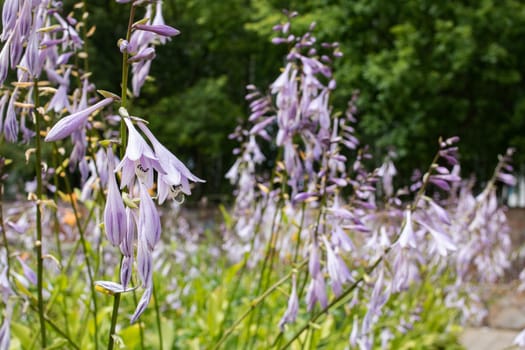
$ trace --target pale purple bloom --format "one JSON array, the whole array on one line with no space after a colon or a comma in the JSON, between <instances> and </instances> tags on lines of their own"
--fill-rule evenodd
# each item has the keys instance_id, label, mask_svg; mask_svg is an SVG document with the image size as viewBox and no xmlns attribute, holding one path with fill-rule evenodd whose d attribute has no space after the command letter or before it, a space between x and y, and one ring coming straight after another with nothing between
<instances>
[{"instance_id":1,"label":"pale purple bloom","mask_svg":"<svg viewBox=\"0 0 525 350\"><path fill-rule=\"evenodd\" d=\"M105 98L92 106L85 109L79 111L61 119L52 127L45 138L45 141L48 142L56 141L64 138L70 135L75 131L85 126L88 119L91 114L100 109L112 103L115 100L112 98Z\"/></svg>"},{"instance_id":2,"label":"pale purple bloom","mask_svg":"<svg viewBox=\"0 0 525 350\"><path fill-rule=\"evenodd\" d=\"M332 287L332 289L335 295L338 296L342 293L342 286L344 283L352 281L352 278L347 266L343 259L335 252L328 241L325 236L321 236L325 245L327 255L327 259L326 264Z\"/></svg>"},{"instance_id":3,"label":"pale purple bloom","mask_svg":"<svg viewBox=\"0 0 525 350\"><path fill-rule=\"evenodd\" d=\"M189 181L198 182L205 182L205 181L192 174L186 166L164 146L160 143L147 127L142 123L137 124L150 141L155 151L155 153L164 171L158 175L158 198L160 205L167 199L177 198L178 192L181 192L187 195L191 194L191 190L189 185Z\"/></svg>"},{"instance_id":4,"label":"pale purple bloom","mask_svg":"<svg viewBox=\"0 0 525 350\"><path fill-rule=\"evenodd\" d=\"M69 109L70 107L67 93L69 86L69 77L71 73L71 68L68 68L65 73L63 77L58 74L53 70L47 70L47 74L50 80L57 82L59 86L49 103L46 110L53 110L57 113L62 111L64 108Z\"/></svg>"},{"instance_id":5,"label":"pale purple bloom","mask_svg":"<svg viewBox=\"0 0 525 350\"><path fill-rule=\"evenodd\" d=\"M43 61L40 59L39 40L39 32L38 34L35 27L28 39L28 43L26 48L25 55L27 67L32 78L33 77L37 77L40 75L41 69L43 65ZM25 1L26 4L30 1Z\"/></svg>"},{"instance_id":6,"label":"pale purple bloom","mask_svg":"<svg viewBox=\"0 0 525 350\"><path fill-rule=\"evenodd\" d=\"M9 350L10 346L10 327L11 315L4 317L4 319L2 325L0 328L0 350Z\"/></svg>"},{"instance_id":7,"label":"pale purple bloom","mask_svg":"<svg viewBox=\"0 0 525 350\"><path fill-rule=\"evenodd\" d=\"M104 211L104 224L107 237L111 244L115 246L119 245L123 240L126 235L127 224L125 207L114 175L114 157L111 148L108 148L107 154L108 160L108 172L109 170L108 188L106 204Z\"/></svg>"},{"instance_id":8,"label":"pale purple bloom","mask_svg":"<svg viewBox=\"0 0 525 350\"><path fill-rule=\"evenodd\" d=\"M137 24L133 26L134 29L151 32L161 36L170 37L175 36L180 34L180 31L170 26L161 24L155 25L139 24Z\"/></svg>"},{"instance_id":9,"label":"pale purple bloom","mask_svg":"<svg viewBox=\"0 0 525 350\"><path fill-rule=\"evenodd\" d=\"M322 274L318 274L317 277L312 278L307 290L306 296L307 310L311 311L316 303L319 302L322 308L327 308L328 302L326 291L326 287L324 278Z\"/></svg>"},{"instance_id":10,"label":"pale purple bloom","mask_svg":"<svg viewBox=\"0 0 525 350\"><path fill-rule=\"evenodd\" d=\"M160 239L161 227L160 217L153 201L149 194L147 189L141 182L139 185L140 198L140 202L138 224L138 232L139 238L145 238L148 247L151 251L153 249Z\"/></svg>"},{"instance_id":11,"label":"pale purple bloom","mask_svg":"<svg viewBox=\"0 0 525 350\"><path fill-rule=\"evenodd\" d=\"M4 115L5 109L7 104L9 100L9 95L8 91L5 91L2 96L0 100L0 131L1 131L3 127Z\"/></svg>"},{"instance_id":12,"label":"pale purple bloom","mask_svg":"<svg viewBox=\"0 0 525 350\"><path fill-rule=\"evenodd\" d=\"M130 189L136 177L149 188L153 186L153 169L156 169L159 174L163 174L165 173L153 151L136 129L130 119L124 116L124 121L128 129L128 138L126 150L124 157L121 161L116 170L122 170L121 188L128 187Z\"/></svg>"},{"instance_id":13,"label":"pale purple bloom","mask_svg":"<svg viewBox=\"0 0 525 350\"><path fill-rule=\"evenodd\" d=\"M4 135L7 141L13 143L18 140L19 126L16 118L15 107L14 103L18 94L17 93L17 88L12 94L8 104L5 121L4 122L4 130L3 128Z\"/></svg>"},{"instance_id":14,"label":"pale purple bloom","mask_svg":"<svg viewBox=\"0 0 525 350\"><path fill-rule=\"evenodd\" d=\"M116 294L118 294L134 290L135 288L128 289L124 286L118 283L110 281L95 281L94 283L97 288L101 291L105 293Z\"/></svg>"},{"instance_id":15,"label":"pale purple bloom","mask_svg":"<svg viewBox=\"0 0 525 350\"><path fill-rule=\"evenodd\" d=\"M23 1L22 6L20 10L18 19L17 24L19 26L19 30L22 37L28 37L30 33L32 20L32 1Z\"/></svg>"},{"instance_id":16,"label":"pale purple bloom","mask_svg":"<svg viewBox=\"0 0 525 350\"><path fill-rule=\"evenodd\" d=\"M425 227L432 236L434 240L435 246L439 254L443 256L447 256L447 251L453 251L457 250L457 247L448 235L433 228L429 225L423 221L419 221L420 224Z\"/></svg>"},{"instance_id":17,"label":"pale purple bloom","mask_svg":"<svg viewBox=\"0 0 525 350\"><path fill-rule=\"evenodd\" d=\"M152 287L150 287L145 290L143 295L142 296L132 317L130 322L133 323L138 320L138 319L146 309L150 301L152 294Z\"/></svg>"},{"instance_id":18,"label":"pale purple bloom","mask_svg":"<svg viewBox=\"0 0 525 350\"><path fill-rule=\"evenodd\" d=\"M2 11L2 33L0 37L3 42L8 38L8 33L12 31L15 25L16 21L17 14L19 7L19 0L5 0Z\"/></svg>"},{"instance_id":19,"label":"pale purple bloom","mask_svg":"<svg viewBox=\"0 0 525 350\"><path fill-rule=\"evenodd\" d=\"M394 193L393 186L393 177L398 173L392 161L389 157L382 165L378 170L377 175L382 178L383 185L383 189L387 197L391 197Z\"/></svg>"},{"instance_id":20,"label":"pale purple bloom","mask_svg":"<svg viewBox=\"0 0 525 350\"><path fill-rule=\"evenodd\" d=\"M278 324L281 332L283 332L286 324L295 322L298 312L299 304L298 297L296 289L296 278L295 273L292 278L292 290L289 297L287 309L286 309L285 313Z\"/></svg>"},{"instance_id":21,"label":"pale purple bloom","mask_svg":"<svg viewBox=\"0 0 525 350\"><path fill-rule=\"evenodd\" d=\"M123 288L126 288L129 283L130 283L132 275L133 264L134 258L133 260L133 256L123 256L121 264L120 273L120 278Z\"/></svg>"},{"instance_id":22,"label":"pale purple bloom","mask_svg":"<svg viewBox=\"0 0 525 350\"><path fill-rule=\"evenodd\" d=\"M18 256L17 259L21 265L23 270L24 275L27 279L30 282L34 285L38 284L37 283L37 278L35 273L25 262L25 261Z\"/></svg>"},{"instance_id":23,"label":"pale purple bloom","mask_svg":"<svg viewBox=\"0 0 525 350\"><path fill-rule=\"evenodd\" d=\"M153 20L153 25L165 25L165 23L162 12L162 0L158 0L156 3L155 12L155 16ZM171 39L169 37L161 36L160 35L159 40L161 44L165 44L166 40L167 40Z\"/></svg>"},{"instance_id":24,"label":"pale purple bloom","mask_svg":"<svg viewBox=\"0 0 525 350\"><path fill-rule=\"evenodd\" d=\"M155 53L155 49L152 47L146 47L133 56L128 59L128 62L134 62L145 61L154 59L156 55Z\"/></svg>"},{"instance_id":25,"label":"pale purple bloom","mask_svg":"<svg viewBox=\"0 0 525 350\"><path fill-rule=\"evenodd\" d=\"M399 244L402 248L406 248L407 246L411 246L412 248L416 248L416 242L414 233L413 228L412 219L411 217L412 213L410 209L405 210L405 219L404 223L403 228L399 237Z\"/></svg>"},{"instance_id":26,"label":"pale purple bloom","mask_svg":"<svg viewBox=\"0 0 525 350\"><path fill-rule=\"evenodd\" d=\"M4 46L0 52L0 84L4 85L3 84L4 82L7 77L9 66L9 58L10 60L9 52L9 48L8 41Z\"/></svg>"},{"instance_id":27,"label":"pale purple bloom","mask_svg":"<svg viewBox=\"0 0 525 350\"><path fill-rule=\"evenodd\" d=\"M133 255L133 244L135 239L136 229L135 215L130 207L126 207L125 211L126 211L126 232L120 245L120 248L123 255L129 257Z\"/></svg>"},{"instance_id":28,"label":"pale purple bloom","mask_svg":"<svg viewBox=\"0 0 525 350\"><path fill-rule=\"evenodd\" d=\"M151 286L152 278L153 265L152 256L152 251L148 248L148 244L144 236L144 232L139 231L139 234L137 248L137 269L139 277L140 278L142 287L146 288Z\"/></svg>"},{"instance_id":29,"label":"pale purple bloom","mask_svg":"<svg viewBox=\"0 0 525 350\"><path fill-rule=\"evenodd\" d=\"M132 64L132 87L133 95L137 97L140 95L140 91L145 82L150 70L152 60L146 60L144 61L136 62Z\"/></svg>"}]
</instances>

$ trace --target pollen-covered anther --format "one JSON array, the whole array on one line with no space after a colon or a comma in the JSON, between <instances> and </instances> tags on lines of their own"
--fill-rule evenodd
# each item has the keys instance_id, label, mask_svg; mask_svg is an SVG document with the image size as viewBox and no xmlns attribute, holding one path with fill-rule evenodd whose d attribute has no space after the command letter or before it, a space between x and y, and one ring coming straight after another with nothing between
<instances>
[{"instance_id":1,"label":"pollen-covered anther","mask_svg":"<svg viewBox=\"0 0 525 350\"><path fill-rule=\"evenodd\" d=\"M137 163L135 171L136 175L143 184L146 181L148 173L149 173L150 169L151 168L143 166L141 163Z\"/></svg>"}]
</instances>

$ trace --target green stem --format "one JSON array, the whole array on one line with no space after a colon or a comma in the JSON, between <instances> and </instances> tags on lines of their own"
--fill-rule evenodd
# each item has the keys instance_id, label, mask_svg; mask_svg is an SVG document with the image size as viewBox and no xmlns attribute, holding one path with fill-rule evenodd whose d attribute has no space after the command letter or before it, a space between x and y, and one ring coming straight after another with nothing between
<instances>
[{"instance_id":1,"label":"green stem","mask_svg":"<svg viewBox=\"0 0 525 350\"><path fill-rule=\"evenodd\" d=\"M36 194L37 198L36 209L36 236L35 247L37 258L37 283L38 309L40 324L41 347L45 348L47 343L44 311L43 290L43 270L42 247L42 228L41 203L43 196L42 171L42 166L41 135L40 133L41 129L40 116L37 108L39 104L38 83L38 79L35 78L33 87L35 108L34 107L35 129L36 135L35 166L37 185Z\"/></svg>"},{"instance_id":2,"label":"green stem","mask_svg":"<svg viewBox=\"0 0 525 350\"><path fill-rule=\"evenodd\" d=\"M129 55L127 51L123 52L122 66L121 89L121 106L125 108L127 107L127 90L129 71L129 66L128 59ZM120 155L123 159L125 151L124 148L127 142L126 126L123 118L120 125L121 137L121 150ZM126 36L126 41L130 42L131 32L135 14L135 6L132 4L131 6L128 25Z\"/></svg>"},{"instance_id":3,"label":"green stem","mask_svg":"<svg viewBox=\"0 0 525 350\"><path fill-rule=\"evenodd\" d=\"M220 340L213 346L213 350L219 349L220 347L247 316L249 316L257 306L261 303L272 293L280 286L288 280L296 271L292 271L283 277L268 289L261 295L251 302L249 309L244 312L224 333ZM303 261L302 263L295 268L300 269L307 265L307 261Z\"/></svg>"},{"instance_id":4,"label":"green stem","mask_svg":"<svg viewBox=\"0 0 525 350\"><path fill-rule=\"evenodd\" d=\"M156 319L158 331L159 345L159 350L163 350L163 338L162 334L161 323L159 307L156 291L155 284L153 280L152 282L152 286L153 294L155 309Z\"/></svg>"},{"instance_id":5,"label":"green stem","mask_svg":"<svg viewBox=\"0 0 525 350\"><path fill-rule=\"evenodd\" d=\"M118 313L120 301L120 293L116 293L114 296L114 300L113 307L111 323L110 330L110 335L108 343L108 350L112 350L114 346L114 339L113 335L115 334L116 325L117 323Z\"/></svg>"},{"instance_id":6,"label":"green stem","mask_svg":"<svg viewBox=\"0 0 525 350\"><path fill-rule=\"evenodd\" d=\"M128 53L124 51L122 61L121 93L121 107L126 108L127 104L127 90L129 70L128 57ZM108 344L108 350L113 350L114 344L113 335L115 332L120 302L120 294L115 294L114 299L110 332ZM127 139L126 126L123 118L121 119L120 128L120 142L121 140L120 155L122 159L125 154L125 146L127 143ZM130 10L128 26L126 34L126 39L129 43L133 23L135 15L135 7L132 3Z\"/></svg>"}]
</instances>

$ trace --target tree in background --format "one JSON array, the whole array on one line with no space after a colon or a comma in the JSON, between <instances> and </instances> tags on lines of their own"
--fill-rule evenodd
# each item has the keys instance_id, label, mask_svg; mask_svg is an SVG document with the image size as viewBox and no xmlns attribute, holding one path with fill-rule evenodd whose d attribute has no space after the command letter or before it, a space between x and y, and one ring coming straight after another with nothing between
<instances>
[{"instance_id":1,"label":"tree in background","mask_svg":"<svg viewBox=\"0 0 525 350\"><path fill-rule=\"evenodd\" d=\"M436 137L460 134L461 140L461 158L466 172L473 171L486 178L496 156L509 145L525 149L525 88L523 76L525 69L525 4L515 0L493 0L442 2L426 0L412 0L399 3L385 0L319 1L228 0L217 2L195 1L165 1L165 19L171 23L176 23L182 34L177 41L158 49L158 63L150 73L156 84L145 84L142 95L151 108L141 114L163 116L151 125L162 141L168 143L208 181L207 187L201 186L202 192L222 192L224 188L223 173L233 162L228 134L232 132L236 121L246 114L245 87L249 82L264 86L275 79L276 65L283 53L282 48L273 47L268 40L271 26L285 20L281 10L285 8L297 10L301 15L294 25L307 27L313 19L319 23L318 39L322 41L338 41L345 56L338 64L336 74L339 84L334 105L342 106L355 90L359 90L358 110L359 116L358 133L365 142L370 142L376 155L386 154L392 146L398 155L396 163L402 175L411 167L421 165L430 157ZM102 88L114 89L112 76L120 75L120 64L108 55L120 34L114 23L125 23L125 15L113 0L95 0L88 2L93 14L89 20L97 26L93 43L87 50L99 57L93 70ZM517 164L525 161L523 153L517 152Z\"/></svg>"}]
</instances>

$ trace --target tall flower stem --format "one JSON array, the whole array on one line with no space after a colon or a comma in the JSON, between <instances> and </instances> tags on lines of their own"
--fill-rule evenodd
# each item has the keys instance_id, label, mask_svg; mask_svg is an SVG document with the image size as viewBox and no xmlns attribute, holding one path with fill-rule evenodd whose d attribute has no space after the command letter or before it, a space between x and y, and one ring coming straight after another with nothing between
<instances>
[{"instance_id":1,"label":"tall flower stem","mask_svg":"<svg viewBox=\"0 0 525 350\"><path fill-rule=\"evenodd\" d=\"M128 61L129 55L127 51L124 51L122 61L122 66L121 89L121 106L125 108L127 107L127 89L129 73L129 65ZM126 144L127 139L127 135L126 133L127 129L123 118L120 125L121 141L121 150L120 155L122 159L124 155L124 148ZM135 6L132 4L131 6L128 25L126 36L126 41L130 41L132 27L135 15Z\"/></svg>"},{"instance_id":2,"label":"tall flower stem","mask_svg":"<svg viewBox=\"0 0 525 350\"><path fill-rule=\"evenodd\" d=\"M117 322L119 306L120 302L120 293L115 293L114 298L112 316L110 328L110 335L108 343L108 350L112 350L114 346L114 338L113 336L115 332Z\"/></svg>"},{"instance_id":3,"label":"tall flower stem","mask_svg":"<svg viewBox=\"0 0 525 350\"><path fill-rule=\"evenodd\" d=\"M154 299L155 311L157 326L158 331L159 345L158 349L163 350L163 340L161 324L160 315L159 305L156 290L155 283L152 279L153 299Z\"/></svg>"},{"instance_id":4,"label":"tall flower stem","mask_svg":"<svg viewBox=\"0 0 525 350\"><path fill-rule=\"evenodd\" d=\"M122 66L121 89L121 107L126 108L127 106L127 90L129 71L128 54L125 50L122 57ZM108 350L113 350L114 344L113 334L115 333L118 315L120 300L120 294L116 293L114 297L112 316L110 330L108 345ZM120 140L121 144L120 151L120 157L123 158L125 153L125 146L127 142L127 129L123 118L121 119L120 130ZM135 7L132 2L130 10L128 26L126 34L126 39L129 43L133 23L135 15Z\"/></svg>"},{"instance_id":5,"label":"tall flower stem","mask_svg":"<svg viewBox=\"0 0 525 350\"><path fill-rule=\"evenodd\" d=\"M35 108L34 107L35 130L36 134L35 167L37 184L36 193L37 198L36 209L36 234L35 247L37 258L37 288L38 308L40 327L41 347L45 348L47 343L46 334L43 294L43 270L42 247L42 222L41 203L43 196L42 171L42 161L41 138L40 132L41 128L41 117L37 109L39 104L38 83L38 79L35 79L33 88Z\"/></svg>"}]
</instances>

